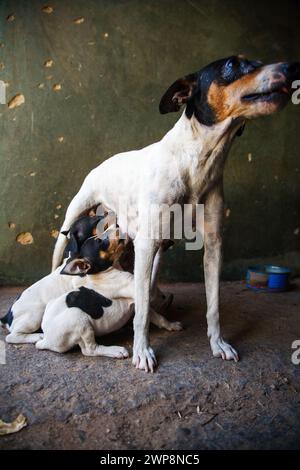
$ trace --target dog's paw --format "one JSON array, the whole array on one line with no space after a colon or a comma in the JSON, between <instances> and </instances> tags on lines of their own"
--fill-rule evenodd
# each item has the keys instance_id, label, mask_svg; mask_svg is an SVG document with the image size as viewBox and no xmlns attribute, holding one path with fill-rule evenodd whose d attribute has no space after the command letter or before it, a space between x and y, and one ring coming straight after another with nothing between
<instances>
[{"instance_id":1,"label":"dog's paw","mask_svg":"<svg viewBox=\"0 0 300 470\"><path fill-rule=\"evenodd\" d=\"M44 335L41 333L17 333L11 332L13 333L8 334L5 339L7 343L18 344L34 344L41 340L42 340Z\"/></svg>"},{"instance_id":2,"label":"dog's paw","mask_svg":"<svg viewBox=\"0 0 300 470\"><path fill-rule=\"evenodd\" d=\"M239 358L238 354L232 346L227 343L220 337L219 338L213 339L210 340L211 347L212 351L214 357L220 357L224 360L233 360L238 363Z\"/></svg>"},{"instance_id":3,"label":"dog's paw","mask_svg":"<svg viewBox=\"0 0 300 470\"><path fill-rule=\"evenodd\" d=\"M138 369L144 370L147 372L151 371L149 372L153 373L154 369L157 365L156 357L155 356L154 352L151 347L137 347L135 348L134 348L132 364Z\"/></svg>"},{"instance_id":4,"label":"dog's paw","mask_svg":"<svg viewBox=\"0 0 300 470\"><path fill-rule=\"evenodd\" d=\"M129 353L126 348L117 346L111 346L106 348L106 355L109 357L120 359L124 359L129 357Z\"/></svg>"},{"instance_id":5,"label":"dog's paw","mask_svg":"<svg viewBox=\"0 0 300 470\"><path fill-rule=\"evenodd\" d=\"M35 344L35 347L38 349L47 349L47 346L45 340L42 338L44 337L40 338Z\"/></svg>"},{"instance_id":6,"label":"dog's paw","mask_svg":"<svg viewBox=\"0 0 300 470\"><path fill-rule=\"evenodd\" d=\"M182 323L178 321L179 322L170 322L168 327L167 328L168 331L179 331L183 329L183 327Z\"/></svg>"}]
</instances>

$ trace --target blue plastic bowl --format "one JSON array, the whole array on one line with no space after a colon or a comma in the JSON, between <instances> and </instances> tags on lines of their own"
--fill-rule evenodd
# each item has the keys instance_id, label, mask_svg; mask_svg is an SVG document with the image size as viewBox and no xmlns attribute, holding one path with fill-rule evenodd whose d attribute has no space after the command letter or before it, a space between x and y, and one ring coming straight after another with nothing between
<instances>
[{"instance_id":1,"label":"blue plastic bowl","mask_svg":"<svg viewBox=\"0 0 300 470\"><path fill-rule=\"evenodd\" d=\"M251 289L256 291L269 292L285 292L288 288L289 282L289 278L291 271L289 268L285 267L269 265L261 265L259 266L253 266L248 268L246 279L246 283L247 287Z\"/></svg>"},{"instance_id":2,"label":"blue plastic bowl","mask_svg":"<svg viewBox=\"0 0 300 470\"><path fill-rule=\"evenodd\" d=\"M291 273L291 271L289 268L277 266L267 265L266 268L266 272L267 272L269 276L268 281L268 289L272 291L280 292L285 291L287 290L289 281L289 277Z\"/></svg>"}]
</instances>

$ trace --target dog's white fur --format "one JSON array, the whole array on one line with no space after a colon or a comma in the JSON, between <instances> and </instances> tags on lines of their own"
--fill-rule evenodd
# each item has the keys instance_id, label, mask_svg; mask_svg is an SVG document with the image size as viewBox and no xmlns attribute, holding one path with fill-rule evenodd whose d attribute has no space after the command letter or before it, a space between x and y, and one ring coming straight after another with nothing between
<instances>
[{"instance_id":1,"label":"dog's white fur","mask_svg":"<svg viewBox=\"0 0 300 470\"><path fill-rule=\"evenodd\" d=\"M6 342L11 343L34 343L41 338L41 333L34 333L40 329L43 316L46 306L49 301L60 296L64 293L68 292L72 289L85 285L86 281L85 277L72 276L59 274L65 264L65 260L62 265L58 267L55 271L41 279L25 290L21 295L18 300L16 300L11 309L13 314L13 322L8 328L10 332L6 337Z\"/></svg>"},{"instance_id":2,"label":"dog's white fur","mask_svg":"<svg viewBox=\"0 0 300 470\"><path fill-rule=\"evenodd\" d=\"M119 358L128 357L128 351L123 347L98 345L95 340L95 336L101 336L117 330L126 324L133 314L134 298L134 279L132 274L112 268L94 275L85 275L86 280L85 287L92 289L113 301L111 307L104 307L104 315L98 319L94 319L79 308L75 307L69 308L66 303L67 292L48 303L42 321L43 338L36 343L37 349L47 349L62 353L67 351L76 345L79 345L83 354L89 356L105 356ZM150 321L159 327L170 331L182 329L180 322L169 322L166 318L151 310Z\"/></svg>"},{"instance_id":3,"label":"dog's white fur","mask_svg":"<svg viewBox=\"0 0 300 470\"><path fill-rule=\"evenodd\" d=\"M149 203L170 205L182 201L182 195L186 196L186 203L194 204L200 202L205 202L205 213L204 264L207 301L207 311L208 333L213 354L229 360L238 360L237 352L221 337L219 321L219 275L221 263L221 229L223 213L223 169L227 153L237 130L241 125L241 120L230 117L221 122L210 127L200 124L195 117L188 119L183 112L178 122L160 141L140 150L121 153L110 158L89 173L79 191L69 205L62 230L67 230L81 213L100 202L116 213L121 230L134 239L135 253L135 303L133 364L140 369L153 371L156 362L154 353L149 344L148 326L149 322L149 306L151 275L155 254L159 252L160 240L147 239L143 237L139 228L149 216ZM53 257L53 269L59 264L66 241L61 233L58 238ZM131 210L132 216L127 227L119 211L119 194ZM151 224L154 228L158 220L151 220ZM157 260L154 265L160 265Z\"/></svg>"}]
</instances>

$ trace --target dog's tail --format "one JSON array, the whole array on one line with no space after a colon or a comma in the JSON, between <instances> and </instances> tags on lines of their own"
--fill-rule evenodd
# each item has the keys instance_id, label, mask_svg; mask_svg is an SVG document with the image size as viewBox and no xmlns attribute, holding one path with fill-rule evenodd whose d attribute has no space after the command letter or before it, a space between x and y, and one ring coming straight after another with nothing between
<instances>
[{"instance_id":1,"label":"dog's tail","mask_svg":"<svg viewBox=\"0 0 300 470\"><path fill-rule=\"evenodd\" d=\"M12 324L13 318L12 308L10 308L8 312L0 319L1 323L5 325L9 325L10 326Z\"/></svg>"},{"instance_id":2,"label":"dog's tail","mask_svg":"<svg viewBox=\"0 0 300 470\"><path fill-rule=\"evenodd\" d=\"M0 319L1 323L7 327L10 327L13 321L13 306L16 301L20 298L21 294L19 294L14 301L7 313L3 314L0 314Z\"/></svg>"},{"instance_id":3,"label":"dog's tail","mask_svg":"<svg viewBox=\"0 0 300 470\"><path fill-rule=\"evenodd\" d=\"M101 202L102 201L97 201L93 190L92 177L92 171L86 178L83 183L79 191L73 199L70 204L67 210L64 222L57 240L54 250L52 260L52 272L61 264L63 256L64 251L68 242L67 236L61 232L68 232L71 226L78 218L80 216L88 210Z\"/></svg>"}]
</instances>

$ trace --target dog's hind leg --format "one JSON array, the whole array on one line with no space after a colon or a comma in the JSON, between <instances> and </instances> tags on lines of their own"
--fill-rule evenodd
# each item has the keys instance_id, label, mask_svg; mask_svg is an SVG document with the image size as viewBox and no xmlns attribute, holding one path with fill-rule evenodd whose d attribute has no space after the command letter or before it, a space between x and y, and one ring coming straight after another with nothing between
<instances>
[{"instance_id":1,"label":"dog's hind leg","mask_svg":"<svg viewBox=\"0 0 300 470\"><path fill-rule=\"evenodd\" d=\"M151 291L155 291L158 281L158 275L162 260L163 248L160 246L156 253L154 258L152 271L151 280Z\"/></svg>"},{"instance_id":2,"label":"dog's hind leg","mask_svg":"<svg viewBox=\"0 0 300 470\"><path fill-rule=\"evenodd\" d=\"M69 230L73 222L83 213L92 207L101 202L96 200L96 196L93 190L93 172L91 172L85 179L79 191L70 203L66 213L65 219L61 228L61 232ZM57 240L54 250L52 261L52 272L61 264L63 253L68 241L67 237L64 234L60 233Z\"/></svg>"},{"instance_id":3,"label":"dog's hind leg","mask_svg":"<svg viewBox=\"0 0 300 470\"><path fill-rule=\"evenodd\" d=\"M168 293L164 294L158 287L156 287L155 292L151 294L151 300L150 304L152 308L156 311L160 313L165 313L172 303L174 297L172 293Z\"/></svg>"},{"instance_id":4,"label":"dog's hind leg","mask_svg":"<svg viewBox=\"0 0 300 470\"><path fill-rule=\"evenodd\" d=\"M167 330L170 331L179 331L183 329L181 322L171 322L169 321L163 316L151 309L150 312L150 322L157 326L158 328L162 328Z\"/></svg>"},{"instance_id":5,"label":"dog's hind leg","mask_svg":"<svg viewBox=\"0 0 300 470\"><path fill-rule=\"evenodd\" d=\"M210 340L211 349L215 357L220 357L225 360L231 360L238 361L238 355L234 348L224 341L221 335L220 329L219 312L219 281L222 257L222 237L221 233L223 217L223 188L221 184L215 190L210 192L205 202L204 217L204 245L205 249L204 256L204 263L205 285L207 301L207 321L208 329L207 333Z\"/></svg>"},{"instance_id":6,"label":"dog's hind leg","mask_svg":"<svg viewBox=\"0 0 300 470\"><path fill-rule=\"evenodd\" d=\"M161 265L164 249L162 246L160 246L154 258L151 279L151 305L153 309L161 313L167 310L167 309L171 304L173 300L173 294L165 294L159 289L158 284L159 270Z\"/></svg>"},{"instance_id":7,"label":"dog's hind leg","mask_svg":"<svg viewBox=\"0 0 300 470\"><path fill-rule=\"evenodd\" d=\"M27 313L15 319L14 319L12 324L9 329L10 329L10 333L6 336L5 341L11 344L18 344L35 343L43 337L43 333L37 333L37 332L41 326L41 320L39 315L35 316L30 314L31 313Z\"/></svg>"},{"instance_id":8,"label":"dog's hind leg","mask_svg":"<svg viewBox=\"0 0 300 470\"><path fill-rule=\"evenodd\" d=\"M8 334L5 339L6 342L12 344L33 344L42 339L44 334L40 333L30 333L32 334L24 333L13 332L9 334Z\"/></svg>"},{"instance_id":9,"label":"dog's hind leg","mask_svg":"<svg viewBox=\"0 0 300 470\"><path fill-rule=\"evenodd\" d=\"M79 343L81 350L83 355L88 356L102 356L115 358L119 359L123 359L129 357L129 354L126 348L117 346L108 346L98 345L95 340L94 332L92 328L87 328L82 334Z\"/></svg>"}]
</instances>

